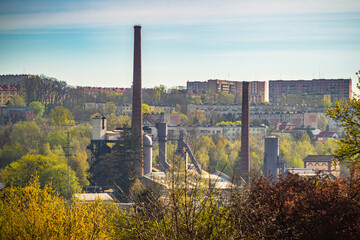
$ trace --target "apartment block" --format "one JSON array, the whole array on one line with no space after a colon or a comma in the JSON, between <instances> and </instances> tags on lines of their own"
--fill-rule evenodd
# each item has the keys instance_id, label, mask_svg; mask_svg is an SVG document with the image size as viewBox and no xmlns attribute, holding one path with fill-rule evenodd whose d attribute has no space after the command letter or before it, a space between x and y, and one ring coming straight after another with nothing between
<instances>
[{"instance_id":1,"label":"apartment block","mask_svg":"<svg viewBox=\"0 0 360 240\"><path fill-rule=\"evenodd\" d=\"M341 99L345 98L347 99L351 98L352 80L350 79L315 79L311 80L269 80L269 102L276 103L282 101L282 96L286 96L290 94L303 94L305 93L309 95L331 95L331 102L335 102L337 99Z\"/></svg>"},{"instance_id":2,"label":"apartment block","mask_svg":"<svg viewBox=\"0 0 360 240\"><path fill-rule=\"evenodd\" d=\"M228 92L228 93L242 95L242 81L234 81L214 79L211 79L207 81L187 81L187 88L188 94L202 94L208 91L215 93L224 92ZM266 99L266 81L254 81L250 83L250 103L255 103L264 102Z\"/></svg>"}]
</instances>

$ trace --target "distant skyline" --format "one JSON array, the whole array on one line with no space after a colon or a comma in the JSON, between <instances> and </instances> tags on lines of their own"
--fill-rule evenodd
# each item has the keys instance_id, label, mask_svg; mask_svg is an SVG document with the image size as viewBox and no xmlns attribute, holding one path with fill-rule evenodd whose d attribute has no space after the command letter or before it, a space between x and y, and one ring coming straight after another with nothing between
<instances>
[{"instance_id":1,"label":"distant skyline","mask_svg":"<svg viewBox=\"0 0 360 240\"><path fill-rule=\"evenodd\" d=\"M133 25L138 24L142 25L142 75L144 87L153 87L161 84L169 87L186 85L186 81L205 81L209 79L225 79L237 81L291 80L325 78L352 78L354 90L357 82L355 72L360 70L360 0L304 0L300 1L278 0L260 0L154 1L136 0L130 1L40 0L8 1L0 0L0 74L42 74L62 80L73 86L122 87L130 87L132 83L133 37Z\"/></svg>"}]
</instances>

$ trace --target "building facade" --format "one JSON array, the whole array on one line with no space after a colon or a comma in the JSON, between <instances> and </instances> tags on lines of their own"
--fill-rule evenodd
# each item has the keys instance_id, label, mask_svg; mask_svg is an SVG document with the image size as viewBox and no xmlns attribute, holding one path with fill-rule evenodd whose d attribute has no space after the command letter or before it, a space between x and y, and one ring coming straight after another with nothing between
<instances>
[{"instance_id":1,"label":"building facade","mask_svg":"<svg viewBox=\"0 0 360 240\"><path fill-rule=\"evenodd\" d=\"M311 80L269 80L269 102L276 103L282 101L282 96L286 96L292 94L303 94L305 93L309 95L331 95L331 102L334 102L338 99L347 99L351 98L352 80L350 79L315 79Z\"/></svg>"},{"instance_id":2,"label":"building facade","mask_svg":"<svg viewBox=\"0 0 360 240\"><path fill-rule=\"evenodd\" d=\"M20 89L19 85L15 85L1 84L0 87L0 104L4 104L4 105L14 96L19 94Z\"/></svg>"},{"instance_id":3,"label":"building facade","mask_svg":"<svg viewBox=\"0 0 360 240\"><path fill-rule=\"evenodd\" d=\"M187 88L188 94L203 94L209 91L213 93L226 92L236 95L242 95L242 87L243 81L234 81L214 79L211 79L207 81L187 81ZM254 81L250 83L250 95L249 97L250 103L258 103L266 101L266 81Z\"/></svg>"}]
</instances>

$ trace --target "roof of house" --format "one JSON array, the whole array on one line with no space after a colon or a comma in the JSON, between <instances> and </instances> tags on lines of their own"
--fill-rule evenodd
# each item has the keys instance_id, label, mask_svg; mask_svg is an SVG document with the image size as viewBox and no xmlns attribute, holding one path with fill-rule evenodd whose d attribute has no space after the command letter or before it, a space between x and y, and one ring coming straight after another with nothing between
<instances>
[{"instance_id":1,"label":"roof of house","mask_svg":"<svg viewBox=\"0 0 360 240\"><path fill-rule=\"evenodd\" d=\"M337 133L335 132L329 132L323 131L325 132L321 132L316 136L319 137L324 137L333 136Z\"/></svg>"},{"instance_id":2,"label":"roof of house","mask_svg":"<svg viewBox=\"0 0 360 240\"><path fill-rule=\"evenodd\" d=\"M334 155L308 155L304 160L303 158L304 163L306 161L332 161L332 160L334 157Z\"/></svg>"},{"instance_id":3,"label":"roof of house","mask_svg":"<svg viewBox=\"0 0 360 240\"><path fill-rule=\"evenodd\" d=\"M1 84L0 85L0 91L19 91L19 86L17 85Z\"/></svg>"}]
</instances>

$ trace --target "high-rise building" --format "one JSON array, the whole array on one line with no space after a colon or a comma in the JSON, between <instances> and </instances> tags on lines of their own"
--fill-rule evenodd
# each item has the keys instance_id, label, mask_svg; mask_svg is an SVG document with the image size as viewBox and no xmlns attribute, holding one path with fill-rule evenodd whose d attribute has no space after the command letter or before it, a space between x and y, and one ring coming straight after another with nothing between
<instances>
[{"instance_id":1,"label":"high-rise building","mask_svg":"<svg viewBox=\"0 0 360 240\"><path fill-rule=\"evenodd\" d=\"M211 79L207 81L188 81L187 86L188 94L202 94L208 92L206 91L211 91L212 93L227 92L236 95L242 95L242 90L243 82L238 81L234 81L214 79ZM250 103L258 103L266 101L266 81L250 81L249 95L249 99Z\"/></svg>"},{"instance_id":2,"label":"high-rise building","mask_svg":"<svg viewBox=\"0 0 360 240\"><path fill-rule=\"evenodd\" d=\"M352 80L350 79L315 79L311 80L269 80L269 102L275 103L281 101L284 94L285 98L287 94L303 94L305 93L309 95L331 95L331 102L344 98L348 99L351 98Z\"/></svg>"}]
</instances>

